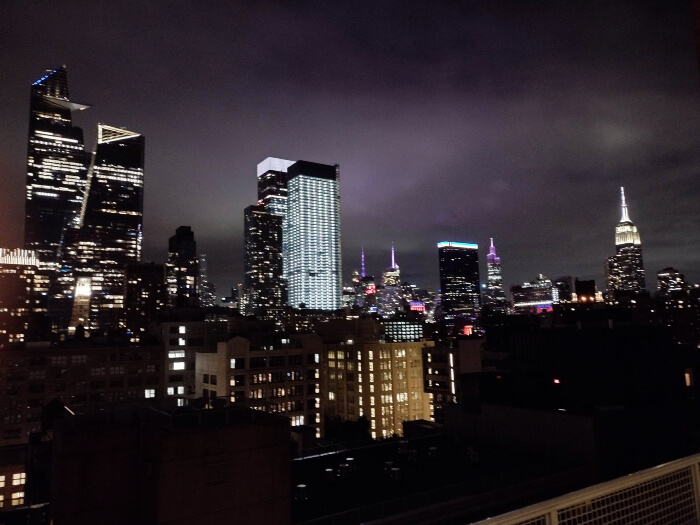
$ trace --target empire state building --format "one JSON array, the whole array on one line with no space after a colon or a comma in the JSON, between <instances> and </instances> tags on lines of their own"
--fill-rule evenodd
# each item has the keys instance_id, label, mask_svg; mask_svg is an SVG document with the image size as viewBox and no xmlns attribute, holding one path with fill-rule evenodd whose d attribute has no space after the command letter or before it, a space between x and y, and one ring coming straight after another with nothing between
<instances>
[{"instance_id":1,"label":"empire state building","mask_svg":"<svg viewBox=\"0 0 700 525\"><path fill-rule=\"evenodd\" d=\"M616 225L615 234L616 254L608 258L606 262L606 283L609 296L609 300L617 301L623 297L628 297L645 289L645 279L640 235L636 225L630 219L625 198L624 188L621 188L621 221Z\"/></svg>"}]
</instances>

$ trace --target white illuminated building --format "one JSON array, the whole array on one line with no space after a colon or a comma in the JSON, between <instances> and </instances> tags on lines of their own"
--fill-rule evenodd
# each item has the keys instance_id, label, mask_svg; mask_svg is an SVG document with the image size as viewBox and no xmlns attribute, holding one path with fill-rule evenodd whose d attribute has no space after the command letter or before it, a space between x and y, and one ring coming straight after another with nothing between
<instances>
[{"instance_id":1,"label":"white illuminated building","mask_svg":"<svg viewBox=\"0 0 700 525\"><path fill-rule=\"evenodd\" d=\"M296 308L302 305L307 309L332 310L341 308L341 292L342 288L341 273L339 173L339 167L304 161L298 161L287 169L289 177L288 186L287 215L283 229L284 245L284 273L288 281L288 304Z\"/></svg>"}]
</instances>

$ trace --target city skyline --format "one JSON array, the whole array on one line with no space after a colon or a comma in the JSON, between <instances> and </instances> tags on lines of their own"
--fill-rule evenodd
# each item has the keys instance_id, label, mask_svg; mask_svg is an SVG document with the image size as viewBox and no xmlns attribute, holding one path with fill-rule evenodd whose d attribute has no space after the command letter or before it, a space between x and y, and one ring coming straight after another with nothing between
<instances>
[{"instance_id":1,"label":"city skyline","mask_svg":"<svg viewBox=\"0 0 700 525\"><path fill-rule=\"evenodd\" d=\"M4 181L2 246L22 247L23 190L26 175L27 97L29 87L48 70L67 63L72 99L88 102L93 108L73 118L83 129L87 152L94 149L96 122L113 122L149 137L144 198L144 261L165 262L168 238L179 225L191 225L202 251L209 255L210 274L221 291L242 280L244 207L255 201L254 166L268 156L294 159L307 158L341 166L343 277L347 282L364 245L368 273L379 275L393 241L402 264L402 279L437 289L436 242L446 238L486 245L493 236L503 262L504 286L529 281L540 273L593 279L603 289L603 264L614 248L610 229L618 220L618 187L623 185L644 241L644 264L649 277L666 266L679 269L691 283L700 280L700 213L696 208L699 151L694 142L700 128L697 68L689 9L653 1L616 6L573 3L559 11L543 6L414 7L402 10L390 2L345 19L347 6L285 7L271 4L259 9L237 7L200 10L182 2L167 10L157 6L135 7L134 18L112 25L123 4L103 5L104 15L87 3L37 8L10 1L0 7L7 52L0 60L6 74L0 145L0 178ZM257 39L271 26L287 36L284 47ZM108 49L96 35L107 30L127 36ZM381 19L391 16L395 26L380 37ZM299 28L311 29L305 42L296 35ZM212 19L233 21L230 30ZM401 32L425 38L401 39ZM189 26L178 21L190 14ZM163 23L148 33L157 18ZM126 60L142 50L139 60ZM301 123L308 132L294 132ZM323 40L328 49L315 50ZM236 30L236 40L224 45Z\"/></svg>"}]
</instances>

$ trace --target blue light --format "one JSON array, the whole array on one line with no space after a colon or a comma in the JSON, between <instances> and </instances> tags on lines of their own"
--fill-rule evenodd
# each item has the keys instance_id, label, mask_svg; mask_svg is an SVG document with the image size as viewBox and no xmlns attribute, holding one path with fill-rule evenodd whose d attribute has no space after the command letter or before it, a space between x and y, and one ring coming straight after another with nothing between
<instances>
[{"instance_id":1,"label":"blue light","mask_svg":"<svg viewBox=\"0 0 700 525\"><path fill-rule=\"evenodd\" d=\"M461 248L474 249L478 249L478 244L457 242L442 241L437 244L438 248L448 247Z\"/></svg>"}]
</instances>

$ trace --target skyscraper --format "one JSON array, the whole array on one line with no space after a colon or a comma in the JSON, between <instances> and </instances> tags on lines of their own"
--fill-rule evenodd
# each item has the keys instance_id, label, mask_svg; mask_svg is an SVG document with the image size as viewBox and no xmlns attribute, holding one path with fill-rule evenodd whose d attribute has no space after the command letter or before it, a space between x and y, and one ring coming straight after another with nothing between
<instances>
[{"instance_id":1,"label":"skyscraper","mask_svg":"<svg viewBox=\"0 0 700 525\"><path fill-rule=\"evenodd\" d=\"M491 238L489 252L487 256L487 287L484 296L484 305L489 313L503 314L507 312L508 303L503 286L501 270L501 259L497 256L496 249L494 245L493 238Z\"/></svg>"},{"instance_id":2,"label":"skyscraper","mask_svg":"<svg viewBox=\"0 0 700 525\"><path fill-rule=\"evenodd\" d=\"M311 309L332 310L341 308L342 277L341 269L339 167L304 161L299 161L288 167L288 188L287 211L283 232L285 247L284 259L285 273L288 284L288 304L296 308L303 306Z\"/></svg>"},{"instance_id":3,"label":"skyscraper","mask_svg":"<svg viewBox=\"0 0 700 525\"><path fill-rule=\"evenodd\" d=\"M76 278L89 279L90 315L89 328L93 331L105 332L111 329L123 326L125 264L139 262L141 256L142 244L144 165L144 138L141 134L121 128L99 124L96 148L89 171L85 197L77 224L73 229L66 259Z\"/></svg>"},{"instance_id":4,"label":"skyscraper","mask_svg":"<svg viewBox=\"0 0 700 525\"><path fill-rule=\"evenodd\" d=\"M165 278L165 268L164 264L146 263L130 263L125 266L125 287L124 292L125 316L125 325L130 337L130 341L143 343L148 333L149 325L158 320L158 316L165 308L167 304L167 294Z\"/></svg>"},{"instance_id":5,"label":"skyscraper","mask_svg":"<svg viewBox=\"0 0 700 525\"><path fill-rule=\"evenodd\" d=\"M33 84L31 89L25 220L25 248L36 252L40 265L45 268L57 268L60 262L60 250L65 228L75 220L80 212L86 180L87 163L82 130L72 124L72 111L84 110L90 106L71 102L69 94L66 65L48 73Z\"/></svg>"},{"instance_id":6,"label":"skyscraper","mask_svg":"<svg viewBox=\"0 0 700 525\"><path fill-rule=\"evenodd\" d=\"M283 268L282 251L282 216L270 212L266 205L248 206L244 212L244 283L247 297L245 313L256 316L261 319L266 319L280 322L283 305L283 291L284 287L282 275Z\"/></svg>"},{"instance_id":7,"label":"skyscraper","mask_svg":"<svg viewBox=\"0 0 700 525\"><path fill-rule=\"evenodd\" d=\"M176 234L169 239L168 260L166 264L166 274L169 306L176 308L193 308L199 306L197 291L197 281L199 273L195 238L191 226L181 226L176 229Z\"/></svg>"},{"instance_id":8,"label":"skyscraper","mask_svg":"<svg viewBox=\"0 0 700 525\"><path fill-rule=\"evenodd\" d=\"M379 291L378 295L379 309L379 313L384 317L388 317L393 315L398 311L402 310L402 295L400 277L400 267L396 264L394 247L392 243L391 252L391 265L386 269L382 275L382 287Z\"/></svg>"},{"instance_id":9,"label":"skyscraper","mask_svg":"<svg viewBox=\"0 0 700 525\"><path fill-rule=\"evenodd\" d=\"M607 259L606 270L606 283L607 291L615 300L638 293L645 289L645 277L643 265L642 250L640 235L636 226L630 219L624 193L624 188L621 188L621 219L616 227L615 234L616 254Z\"/></svg>"},{"instance_id":10,"label":"skyscraper","mask_svg":"<svg viewBox=\"0 0 700 525\"><path fill-rule=\"evenodd\" d=\"M539 274L537 278L531 282L520 285L514 285L510 287L513 306L513 311L517 314L537 314L548 311L552 311L553 300L553 285L551 280L542 274Z\"/></svg>"},{"instance_id":11,"label":"skyscraper","mask_svg":"<svg viewBox=\"0 0 700 525\"><path fill-rule=\"evenodd\" d=\"M454 325L457 318L461 319L470 324L474 325L478 324L480 305L480 285L478 251L478 244L455 242L441 242L437 244L439 255L439 269L442 300L441 302L444 320L450 325Z\"/></svg>"},{"instance_id":12,"label":"skyscraper","mask_svg":"<svg viewBox=\"0 0 700 525\"><path fill-rule=\"evenodd\" d=\"M214 283L208 279L208 273L207 254L199 254L198 259L199 274L198 277L198 294L200 301L200 306L205 307L215 307L217 303L216 294L216 288Z\"/></svg>"},{"instance_id":13,"label":"skyscraper","mask_svg":"<svg viewBox=\"0 0 700 525\"><path fill-rule=\"evenodd\" d=\"M287 192L287 182L288 178L287 169L295 162L293 161L271 157L270 156L257 165L258 191L258 204L265 206L269 212L284 217L286 212Z\"/></svg>"}]
</instances>

